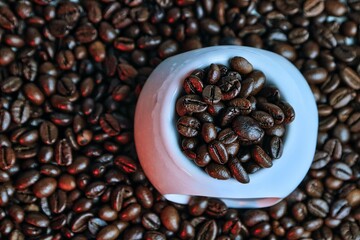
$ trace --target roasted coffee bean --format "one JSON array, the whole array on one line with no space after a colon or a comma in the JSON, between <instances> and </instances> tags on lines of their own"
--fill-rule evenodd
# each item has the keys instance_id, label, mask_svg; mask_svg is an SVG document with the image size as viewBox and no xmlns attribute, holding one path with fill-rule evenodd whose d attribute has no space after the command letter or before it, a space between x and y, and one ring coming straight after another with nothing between
<instances>
[{"instance_id":1,"label":"roasted coffee bean","mask_svg":"<svg viewBox=\"0 0 360 240\"><path fill-rule=\"evenodd\" d=\"M252 109L250 101L244 98L234 98L236 99L232 99L229 103L230 106L237 107L242 115L246 115L250 113Z\"/></svg>"},{"instance_id":2,"label":"roasted coffee bean","mask_svg":"<svg viewBox=\"0 0 360 240\"><path fill-rule=\"evenodd\" d=\"M1 82L0 83L0 88L2 92L7 93L11 93L15 92L19 90L23 83L21 78L20 77L12 76L7 78Z\"/></svg>"},{"instance_id":3,"label":"roasted coffee bean","mask_svg":"<svg viewBox=\"0 0 360 240\"><path fill-rule=\"evenodd\" d=\"M137 171L137 165L135 161L131 158L127 156L123 155L119 155L121 156L117 156L114 160L114 164L120 168L124 173L133 173Z\"/></svg>"},{"instance_id":4,"label":"roasted coffee bean","mask_svg":"<svg viewBox=\"0 0 360 240\"><path fill-rule=\"evenodd\" d=\"M6 6L3 6L0 11L0 26L8 30L12 30L17 27L18 27L18 20L10 8Z\"/></svg>"},{"instance_id":5,"label":"roasted coffee bean","mask_svg":"<svg viewBox=\"0 0 360 240\"><path fill-rule=\"evenodd\" d=\"M283 148L284 147L283 144L282 139L279 137L276 136L272 137L269 143L269 152L271 156L275 159L277 159L281 157L282 156Z\"/></svg>"},{"instance_id":6,"label":"roasted coffee bean","mask_svg":"<svg viewBox=\"0 0 360 240\"><path fill-rule=\"evenodd\" d=\"M44 177L46 178L42 178L34 184L33 189L34 194L37 198L41 198L48 197L52 194L53 194L56 189L57 185L57 183L56 179L49 177Z\"/></svg>"},{"instance_id":7,"label":"roasted coffee bean","mask_svg":"<svg viewBox=\"0 0 360 240\"><path fill-rule=\"evenodd\" d=\"M215 240L218 230L217 224L216 224L215 220L209 220L202 224L196 235L195 239L201 240L204 239Z\"/></svg>"},{"instance_id":8,"label":"roasted coffee bean","mask_svg":"<svg viewBox=\"0 0 360 240\"><path fill-rule=\"evenodd\" d=\"M58 165L59 164L61 166L70 166L73 160L72 151L70 146L66 139L63 139L56 143L55 150L55 159Z\"/></svg>"},{"instance_id":9,"label":"roasted coffee bean","mask_svg":"<svg viewBox=\"0 0 360 240\"><path fill-rule=\"evenodd\" d=\"M263 111L254 111L252 112L251 113L251 117L257 121L260 126L260 127L265 128L270 128L274 126L274 121L273 117L269 114Z\"/></svg>"},{"instance_id":10,"label":"roasted coffee bean","mask_svg":"<svg viewBox=\"0 0 360 240\"><path fill-rule=\"evenodd\" d=\"M360 78L359 74L355 72L352 68L348 67L346 67L341 70L340 71L340 76L343 81L350 87L356 90L359 90L360 88Z\"/></svg>"},{"instance_id":11,"label":"roasted coffee bean","mask_svg":"<svg viewBox=\"0 0 360 240\"><path fill-rule=\"evenodd\" d=\"M256 163L260 165L261 167L268 168L272 166L272 161L271 159L261 147L257 145L255 145L252 150L251 153L252 157Z\"/></svg>"},{"instance_id":12,"label":"roasted coffee bean","mask_svg":"<svg viewBox=\"0 0 360 240\"><path fill-rule=\"evenodd\" d=\"M308 17L314 17L320 15L323 11L325 7L325 5L323 1L311 0L307 0L306 2L305 0L303 7L304 15Z\"/></svg>"},{"instance_id":13,"label":"roasted coffee bean","mask_svg":"<svg viewBox=\"0 0 360 240\"><path fill-rule=\"evenodd\" d=\"M196 95L188 95L178 99L176 103L176 111L180 117L186 114L187 113L197 113L205 111L207 109L207 105L206 103L202 101L200 97Z\"/></svg>"},{"instance_id":14,"label":"roasted coffee bean","mask_svg":"<svg viewBox=\"0 0 360 240\"><path fill-rule=\"evenodd\" d=\"M352 176L352 170L349 166L344 163L340 162L338 162L331 165L330 170L331 174L336 178L342 180L349 180Z\"/></svg>"},{"instance_id":15,"label":"roasted coffee bean","mask_svg":"<svg viewBox=\"0 0 360 240\"><path fill-rule=\"evenodd\" d=\"M247 116L237 116L233 122L232 127L238 136L238 138L242 144L252 144L258 142L262 139L264 135L264 131L260 128L259 124L252 118Z\"/></svg>"},{"instance_id":16,"label":"roasted coffee bean","mask_svg":"<svg viewBox=\"0 0 360 240\"><path fill-rule=\"evenodd\" d=\"M23 124L28 121L28 120L30 117L31 108L29 102L27 101L21 100L17 100L12 104L11 109L11 113L12 119L15 123L19 124ZM5 120L5 116L4 118L3 122Z\"/></svg>"},{"instance_id":17,"label":"roasted coffee bean","mask_svg":"<svg viewBox=\"0 0 360 240\"><path fill-rule=\"evenodd\" d=\"M11 48L5 47L1 47L0 50L0 66L4 66L8 65L15 60L15 55ZM1 16L0 18L1 20Z\"/></svg>"},{"instance_id":18,"label":"roasted coffee bean","mask_svg":"<svg viewBox=\"0 0 360 240\"><path fill-rule=\"evenodd\" d=\"M198 135L200 128L200 123L196 118L185 116L184 116L180 118L177 123L177 129L179 133L183 136L188 137L194 137Z\"/></svg>"},{"instance_id":19,"label":"roasted coffee bean","mask_svg":"<svg viewBox=\"0 0 360 240\"><path fill-rule=\"evenodd\" d=\"M196 155L196 159L195 157L194 161L198 166L203 167L207 165L211 162L212 159L209 153L206 145L201 145L197 150Z\"/></svg>"},{"instance_id":20,"label":"roasted coffee bean","mask_svg":"<svg viewBox=\"0 0 360 240\"><path fill-rule=\"evenodd\" d=\"M217 141L214 141L210 143L207 148L211 158L216 162L220 164L225 164L228 160L228 154L225 147L221 142Z\"/></svg>"},{"instance_id":21,"label":"roasted coffee bean","mask_svg":"<svg viewBox=\"0 0 360 240\"><path fill-rule=\"evenodd\" d=\"M247 183L250 181L249 177L247 173L241 164L241 162L235 157L229 159L228 166L230 171L233 177L238 181L242 183Z\"/></svg>"},{"instance_id":22,"label":"roasted coffee bean","mask_svg":"<svg viewBox=\"0 0 360 240\"><path fill-rule=\"evenodd\" d=\"M241 57L235 57L230 59L230 67L234 70L240 73L241 74L248 74L253 71L253 67L251 63L248 62L245 58Z\"/></svg>"},{"instance_id":23,"label":"roasted coffee bean","mask_svg":"<svg viewBox=\"0 0 360 240\"><path fill-rule=\"evenodd\" d=\"M4 146L0 146L0 169L1 169L5 171L9 169L15 164L16 158L14 150L10 147Z\"/></svg>"},{"instance_id":24,"label":"roasted coffee bean","mask_svg":"<svg viewBox=\"0 0 360 240\"><path fill-rule=\"evenodd\" d=\"M221 100L222 96L221 90L218 86L212 85L208 85L203 89L202 94L203 100L207 103L212 105L217 103Z\"/></svg>"},{"instance_id":25,"label":"roasted coffee bean","mask_svg":"<svg viewBox=\"0 0 360 240\"><path fill-rule=\"evenodd\" d=\"M0 132L5 132L3 131L7 130L10 125L11 121L11 116L9 112L4 109L0 109Z\"/></svg>"},{"instance_id":26,"label":"roasted coffee bean","mask_svg":"<svg viewBox=\"0 0 360 240\"><path fill-rule=\"evenodd\" d=\"M226 167L223 165L211 162L205 167L205 171L212 177L214 178L223 180L224 179L229 179L231 176L231 174L227 167Z\"/></svg>"},{"instance_id":27,"label":"roasted coffee bean","mask_svg":"<svg viewBox=\"0 0 360 240\"><path fill-rule=\"evenodd\" d=\"M155 230L159 229L161 225L161 221L159 216L154 213L147 213L142 216L142 220L141 220L143 227L144 227L148 230Z\"/></svg>"},{"instance_id":28,"label":"roasted coffee bean","mask_svg":"<svg viewBox=\"0 0 360 240\"><path fill-rule=\"evenodd\" d=\"M307 204L308 211L315 216L324 218L325 217L326 217L329 211L329 207L327 202L323 200L318 198L313 198L315 199L310 199Z\"/></svg>"},{"instance_id":29,"label":"roasted coffee bean","mask_svg":"<svg viewBox=\"0 0 360 240\"><path fill-rule=\"evenodd\" d=\"M280 124L284 121L285 117L285 115L284 113L280 107L274 104L270 103L259 103L259 108L270 114L273 117L275 124Z\"/></svg>"},{"instance_id":30,"label":"roasted coffee bean","mask_svg":"<svg viewBox=\"0 0 360 240\"><path fill-rule=\"evenodd\" d=\"M237 140L238 137L236 133L230 128L227 128L219 132L218 136L217 134L217 139L224 144L230 144Z\"/></svg>"}]
</instances>

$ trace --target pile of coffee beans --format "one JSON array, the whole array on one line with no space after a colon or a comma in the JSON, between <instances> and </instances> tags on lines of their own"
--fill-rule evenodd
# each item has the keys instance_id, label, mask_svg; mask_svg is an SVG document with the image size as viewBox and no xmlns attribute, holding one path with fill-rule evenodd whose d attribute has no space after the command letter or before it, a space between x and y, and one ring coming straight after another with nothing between
<instances>
[{"instance_id":1,"label":"pile of coffee beans","mask_svg":"<svg viewBox=\"0 0 360 240\"><path fill-rule=\"evenodd\" d=\"M229 67L219 64L212 64L207 68L194 70L183 82L184 94L176 101L176 111L179 117L177 123L177 130L181 137L181 147L184 153L200 167L204 168L208 175L214 178L223 180L232 177L242 183L248 183L250 179L248 174L256 172L262 168L269 168L273 165L272 161L281 157L283 150L283 140L286 130L285 125L291 123L295 117L295 112L290 104L280 99L280 91L274 86L266 85L266 77L262 71L254 70L252 64L246 59L242 57L234 57L229 60Z\"/></svg>"},{"instance_id":2,"label":"pile of coffee beans","mask_svg":"<svg viewBox=\"0 0 360 240\"><path fill-rule=\"evenodd\" d=\"M246 239L358 239L360 231L360 58L360 4L358 0L172 0L72 0L0 0L0 239L21 240L97 239L101 240L130 239L200 239L215 240ZM173 204L158 193L147 179L138 161L133 139L133 118L137 98L149 74L164 59L177 53L213 45L244 45L267 49L285 57L295 64L308 81L317 103L320 117L317 149L311 169L299 187L289 196L273 207L262 209L229 209L220 199L195 197L186 205ZM299 151L307 142L299 143Z\"/></svg>"}]
</instances>

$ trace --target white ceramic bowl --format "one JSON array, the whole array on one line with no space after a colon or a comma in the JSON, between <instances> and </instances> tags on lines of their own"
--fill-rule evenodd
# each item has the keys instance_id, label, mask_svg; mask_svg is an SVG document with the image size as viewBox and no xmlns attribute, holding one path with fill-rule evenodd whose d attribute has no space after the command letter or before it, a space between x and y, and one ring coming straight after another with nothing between
<instances>
[{"instance_id":1,"label":"white ceramic bowl","mask_svg":"<svg viewBox=\"0 0 360 240\"><path fill-rule=\"evenodd\" d=\"M188 202L190 196L204 196L220 198L230 207L243 208L267 207L276 203L293 191L303 179L311 164L315 152L318 123L317 109L313 95L306 81L299 71L286 59L276 54L263 50L248 47L232 46L217 46L192 51L177 55L164 61L153 71L143 88L137 103L135 118L135 140L137 152L142 168L149 179L159 192L171 201L184 204ZM250 183L246 184L240 183L234 179L224 180L218 180L208 176L206 172L197 166L182 153L178 141L178 135L175 124L176 122L175 103L182 89L183 80L195 69L206 67L212 63L216 63L228 65L228 60L235 56L242 56L252 63L254 68L263 71L267 78L267 84L271 83L276 85L279 89L282 97L293 106L296 114L295 120L287 127L287 133L282 157L274 161L273 166L250 175Z\"/></svg>"}]
</instances>

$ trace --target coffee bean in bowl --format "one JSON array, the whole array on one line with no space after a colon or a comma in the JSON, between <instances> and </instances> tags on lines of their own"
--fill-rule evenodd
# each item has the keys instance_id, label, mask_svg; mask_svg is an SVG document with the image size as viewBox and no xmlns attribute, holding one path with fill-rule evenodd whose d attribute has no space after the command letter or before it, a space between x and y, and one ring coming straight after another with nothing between
<instances>
[{"instance_id":1,"label":"coffee bean in bowl","mask_svg":"<svg viewBox=\"0 0 360 240\"><path fill-rule=\"evenodd\" d=\"M313 96L305 79L291 63L279 55L262 50L247 47L231 46L219 46L195 50L171 57L160 63L147 80L141 93L136 107L134 137L140 163L145 173L155 188L169 200L179 203L188 203L190 196L202 196L219 198L230 207L244 208L249 207L263 207L273 205L292 192L301 181L310 167L315 152L318 122L317 110Z\"/></svg>"},{"instance_id":2,"label":"coffee bean in bowl","mask_svg":"<svg viewBox=\"0 0 360 240\"><path fill-rule=\"evenodd\" d=\"M281 158L284 146L284 139L286 132L286 125L292 122L295 117L295 112L291 105L282 99L280 91L276 86L266 84L266 76L262 71L254 69L251 63L243 57L235 56L230 59L227 65L213 63L202 69L195 69L183 80L183 92L176 101L176 110L178 117L176 127L180 137L182 152L197 165L205 170L210 177L223 180L231 177L242 183L248 183L250 179L249 174L264 168L272 167L274 159ZM220 109L214 112L214 108ZM204 119L204 115L209 116Z\"/></svg>"}]
</instances>

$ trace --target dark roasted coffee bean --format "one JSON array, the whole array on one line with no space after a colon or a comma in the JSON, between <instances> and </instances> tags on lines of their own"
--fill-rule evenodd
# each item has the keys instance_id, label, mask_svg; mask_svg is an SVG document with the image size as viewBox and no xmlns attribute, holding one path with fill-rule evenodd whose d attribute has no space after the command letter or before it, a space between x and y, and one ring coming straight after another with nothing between
<instances>
[{"instance_id":1,"label":"dark roasted coffee bean","mask_svg":"<svg viewBox=\"0 0 360 240\"><path fill-rule=\"evenodd\" d=\"M208 74L207 76L207 80L209 84L214 84L218 82L221 76L221 74L219 66L216 64L211 64L209 68Z\"/></svg>"},{"instance_id":2,"label":"dark roasted coffee bean","mask_svg":"<svg viewBox=\"0 0 360 240\"><path fill-rule=\"evenodd\" d=\"M263 111L254 111L252 112L251 113L251 117L255 119L262 128L270 128L274 126L274 121L273 117L269 114Z\"/></svg>"},{"instance_id":3,"label":"dark roasted coffee bean","mask_svg":"<svg viewBox=\"0 0 360 240\"><path fill-rule=\"evenodd\" d=\"M206 103L202 101L200 97L196 95L186 95L188 96L184 96L178 99L176 103L176 111L180 117L186 114L187 113L197 113L205 111L207 109L207 105Z\"/></svg>"},{"instance_id":4,"label":"dark roasted coffee bean","mask_svg":"<svg viewBox=\"0 0 360 240\"><path fill-rule=\"evenodd\" d=\"M329 207L326 201L323 200L318 198L313 198L315 199L310 199L307 204L308 211L313 215L318 217L322 217L322 218L326 217L329 211Z\"/></svg>"},{"instance_id":5,"label":"dark roasted coffee bean","mask_svg":"<svg viewBox=\"0 0 360 240\"><path fill-rule=\"evenodd\" d=\"M230 101L229 104L231 106L237 107L242 115L246 115L250 113L252 109L251 106L251 102L248 100L244 98L235 98Z\"/></svg>"},{"instance_id":6,"label":"dark roasted coffee bean","mask_svg":"<svg viewBox=\"0 0 360 240\"><path fill-rule=\"evenodd\" d=\"M56 189L57 185L57 183L56 179L49 177L45 177L43 178L42 178L34 184L33 189L34 195L38 198L43 198L48 197L52 194L53 194Z\"/></svg>"},{"instance_id":7,"label":"dark roasted coffee bean","mask_svg":"<svg viewBox=\"0 0 360 240\"><path fill-rule=\"evenodd\" d=\"M201 240L206 239L211 240L215 240L218 230L217 224L216 224L215 220L208 220L201 225L195 237L196 240Z\"/></svg>"},{"instance_id":8,"label":"dark roasted coffee bean","mask_svg":"<svg viewBox=\"0 0 360 240\"><path fill-rule=\"evenodd\" d=\"M320 15L323 11L325 7L325 5L323 1L313 0L306 0L304 3L303 7L304 15L307 17L314 17Z\"/></svg>"},{"instance_id":9,"label":"dark roasted coffee bean","mask_svg":"<svg viewBox=\"0 0 360 240\"><path fill-rule=\"evenodd\" d=\"M214 85L208 85L203 89L202 94L203 100L207 103L212 105L217 103L221 100L222 96L221 90L218 86Z\"/></svg>"},{"instance_id":10,"label":"dark roasted coffee bean","mask_svg":"<svg viewBox=\"0 0 360 240\"><path fill-rule=\"evenodd\" d=\"M12 76L7 78L1 82L0 83L0 88L2 92L7 93L12 93L18 91L22 85L22 80L20 77Z\"/></svg>"},{"instance_id":11,"label":"dark roasted coffee bean","mask_svg":"<svg viewBox=\"0 0 360 240\"><path fill-rule=\"evenodd\" d=\"M252 144L258 142L262 139L264 135L264 131L260 128L259 124L252 118L247 116L240 116L236 117L232 124L232 127L238 136L238 138L242 144Z\"/></svg>"},{"instance_id":12,"label":"dark roasted coffee bean","mask_svg":"<svg viewBox=\"0 0 360 240\"><path fill-rule=\"evenodd\" d=\"M4 170L4 171L8 170L15 164L16 158L14 150L11 147L3 146L0 145L0 169Z\"/></svg>"},{"instance_id":13,"label":"dark roasted coffee bean","mask_svg":"<svg viewBox=\"0 0 360 240\"><path fill-rule=\"evenodd\" d=\"M11 48L5 47L0 47L0 66L4 66L8 65L15 60L15 55ZM0 18L1 20L1 16L0 14Z\"/></svg>"},{"instance_id":14,"label":"dark roasted coffee bean","mask_svg":"<svg viewBox=\"0 0 360 240\"><path fill-rule=\"evenodd\" d=\"M202 137L206 143L208 143L216 139L217 135L217 133L215 125L212 123L205 123L202 125L202 129L201 133Z\"/></svg>"},{"instance_id":15,"label":"dark roasted coffee bean","mask_svg":"<svg viewBox=\"0 0 360 240\"><path fill-rule=\"evenodd\" d=\"M225 164L228 160L228 154L225 147L221 142L217 141L214 141L210 143L207 148L211 158L216 162L220 164Z\"/></svg>"},{"instance_id":16,"label":"dark roasted coffee bean","mask_svg":"<svg viewBox=\"0 0 360 240\"><path fill-rule=\"evenodd\" d=\"M7 130L10 125L11 121L11 116L9 112L4 109L0 109L0 132L5 132L3 131Z\"/></svg>"},{"instance_id":17,"label":"dark roasted coffee bean","mask_svg":"<svg viewBox=\"0 0 360 240\"><path fill-rule=\"evenodd\" d=\"M227 167L226 167L223 165L211 162L205 168L205 170L208 174L209 175L214 178L223 180L225 179L229 179L231 176L231 174Z\"/></svg>"},{"instance_id":18,"label":"dark roasted coffee bean","mask_svg":"<svg viewBox=\"0 0 360 240\"><path fill-rule=\"evenodd\" d=\"M183 136L188 137L193 137L197 136L200 130L200 123L196 118L185 116L184 116L180 118L177 123L177 129L179 133Z\"/></svg>"},{"instance_id":19,"label":"dark roasted coffee bean","mask_svg":"<svg viewBox=\"0 0 360 240\"><path fill-rule=\"evenodd\" d=\"M40 175L39 171L35 170L30 170L23 172L16 180L13 186L17 189L21 190L25 189L34 184L39 180L40 176Z\"/></svg>"},{"instance_id":20,"label":"dark roasted coffee bean","mask_svg":"<svg viewBox=\"0 0 360 240\"><path fill-rule=\"evenodd\" d=\"M10 8L6 6L3 6L0 11L0 26L6 29L11 30L12 30L18 26L18 20Z\"/></svg>"},{"instance_id":21,"label":"dark roasted coffee bean","mask_svg":"<svg viewBox=\"0 0 360 240\"><path fill-rule=\"evenodd\" d=\"M248 62L245 58L241 57L235 57L230 59L230 67L234 70L240 73L241 74L248 74L253 71L253 67L251 63Z\"/></svg>"},{"instance_id":22,"label":"dark roasted coffee bean","mask_svg":"<svg viewBox=\"0 0 360 240\"><path fill-rule=\"evenodd\" d=\"M231 173L234 178L238 181L242 183L247 183L250 181L249 177L247 173L241 164L241 163L235 156L228 161L228 166Z\"/></svg>"},{"instance_id":23,"label":"dark roasted coffee bean","mask_svg":"<svg viewBox=\"0 0 360 240\"><path fill-rule=\"evenodd\" d=\"M23 124L29 120L30 116L31 109L30 105L28 101L21 100L17 100L12 104L11 109L11 113L12 119L15 123L19 124Z\"/></svg>"},{"instance_id":24,"label":"dark roasted coffee bean","mask_svg":"<svg viewBox=\"0 0 360 240\"><path fill-rule=\"evenodd\" d=\"M332 164L330 168L330 171L333 176L338 179L343 180L349 180L352 176L352 169L346 164L341 162L337 162L333 164Z\"/></svg>"},{"instance_id":25,"label":"dark roasted coffee bean","mask_svg":"<svg viewBox=\"0 0 360 240\"><path fill-rule=\"evenodd\" d=\"M230 144L237 140L238 137L236 133L230 128L226 128L219 132L217 136L217 139L224 144Z\"/></svg>"},{"instance_id":26,"label":"dark roasted coffee bean","mask_svg":"<svg viewBox=\"0 0 360 240\"><path fill-rule=\"evenodd\" d=\"M280 107L274 104L270 103L259 103L259 109L261 109L265 111L271 115L274 119L275 124L279 124L283 122L285 118L285 114L284 113Z\"/></svg>"},{"instance_id":27,"label":"dark roasted coffee bean","mask_svg":"<svg viewBox=\"0 0 360 240\"><path fill-rule=\"evenodd\" d=\"M191 75L185 79L183 85L183 87L184 89L187 94L192 94L201 93L203 90L203 83L200 78L194 75Z\"/></svg>"},{"instance_id":28,"label":"dark roasted coffee bean","mask_svg":"<svg viewBox=\"0 0 360 240\"><path fill-rule=\"evenodd\" d=\"M257 145L255 145L252 150L251 153L252 157L256 163L262 167L267 168L271 167L272 165L272 161L271 159L261 147Z\"/></svg>"},{"instance_id":29,"label":"dark roasted coffee bean","mask_svg":"<svg viewBox=\"0 0 360 240\"><path fill-rule=\"evenodd\" d=\"M360 78L359 74L355 72L352 68L348 67L346 67L341 70L340 71L340 76L343 81L350 87L356 90L359 90L360 88Z\"/></svg>"},{"instance_id":30,"label":"dark roasted coffee bean","mask_svg":"<svg viewBox=\"0 0 360 240\"><path fill-rule=\"evenodd\" d=\"M50 222L47 216L42 214L38 212L28 212L25 216L24 221L25 219L25 222L32 226L40 228L45 228L49 226Z\"/></svg>"},{"instance_id":31,"label":"dark roasted coffee bean","mask_svg":"<svg viewBox=\"0 0 360 240\"><path fill-rule=\"evenodd\" d=\"M195 157L194 161L198 166L203 167L209 164L211 160L211 157L209 153L206 145L201 145L197 150L196 155L196 159Z\"/></svg>"},{"instance_id":32,"label":"dark roasted coffee bean","mask_svg":"<svg viewBox=\"0 0 360 240\"><path fill-rule=\"evenodd\" d=\"M58 128L52 123L48 121L44 121L40 126L40 130L39 128L40 133L40 137L45 144L49 144L50 145L55 143L58 137Z\"/></svg>"},{"instance_id":33,"label":"dark roasted coffee bean","mask_svg":"<svg viewBox=\"0 0 360 240\"><path fill-rule=\"evenodd\" d=\"M284 148L282 139L279 137L276 136L272 137L269 143L269 152L272 158L277 159L281 157L282 156L283 148Z\"/></svg>"},{"instance_id":34,"label":"dark roasted coffee bean","mask_svg":"<svg viewBox=\"0 0 360 240\"><path fill-rule=\"evenodd\" d=\"M59 164L61 166L68 166L72 163L73 159L71 147L70 146L66 139L62 139L56 144L55 149L55 159L58 165Z\"/></svg>"}]
</instances>

